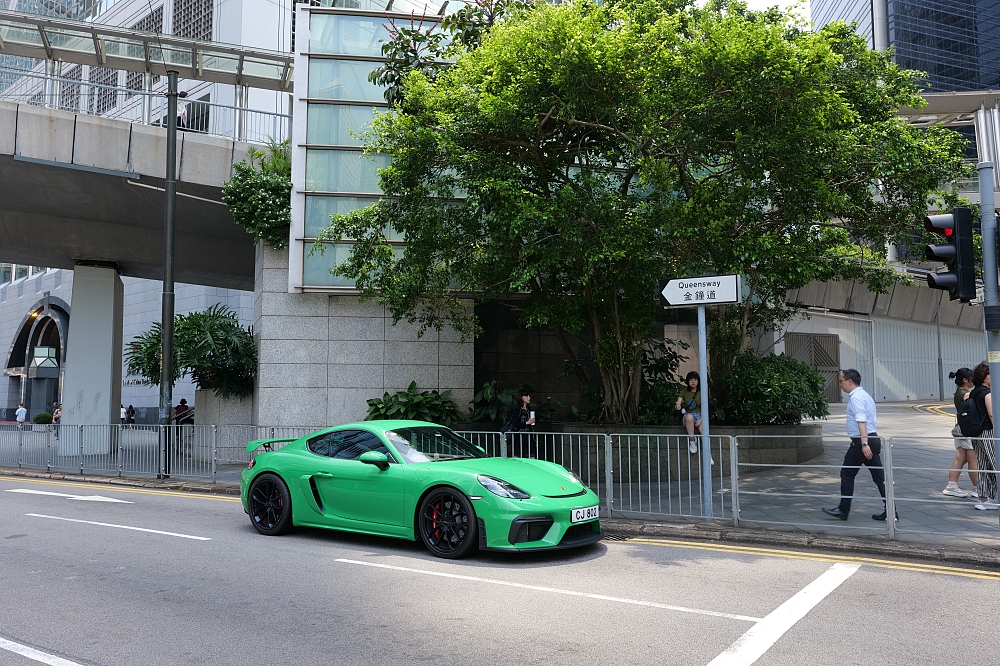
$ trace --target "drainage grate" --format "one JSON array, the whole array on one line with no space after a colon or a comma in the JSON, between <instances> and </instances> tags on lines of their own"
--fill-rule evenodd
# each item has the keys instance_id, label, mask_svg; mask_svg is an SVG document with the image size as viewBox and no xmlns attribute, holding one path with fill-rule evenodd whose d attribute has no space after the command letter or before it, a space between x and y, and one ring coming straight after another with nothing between
<instances>
[{"instance_id":1,"label":"drainage grate","mask_svg":"<svg viewBox=\"0 0 1000 666\"><path fill-rule=\"evenodd\" d=\"M605 534L603 537L603 540L612 541L627 541L630 537L622 535Z\"/></svg>"}]
</instances>

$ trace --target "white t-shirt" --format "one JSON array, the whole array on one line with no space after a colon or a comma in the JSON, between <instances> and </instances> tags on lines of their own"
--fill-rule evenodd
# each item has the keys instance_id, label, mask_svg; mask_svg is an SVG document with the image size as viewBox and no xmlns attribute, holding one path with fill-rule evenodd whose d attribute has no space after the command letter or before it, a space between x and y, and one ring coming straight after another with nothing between
<instances>
[{"instance_id":1,"label":"white t-shirt","mask_svg":"<svg viewBox=\"0 0 1000 666\"><path fill-rule=\"evenodd\" d=\"M120 418L125 420L127 416L126 412L126 408L122 407L120 411Z\"/></svg>"},{"instance_id":2,"label":"white t-shirt","mask_svg":"<svg viewBox=\"0 0 1000 666\"><path fill-rule=\"evenodd\" d=\"M25 423L27 416L27 410L23 407L19 407L16 411L16 421L19 423Z\"/></svg>"}]
</instances>

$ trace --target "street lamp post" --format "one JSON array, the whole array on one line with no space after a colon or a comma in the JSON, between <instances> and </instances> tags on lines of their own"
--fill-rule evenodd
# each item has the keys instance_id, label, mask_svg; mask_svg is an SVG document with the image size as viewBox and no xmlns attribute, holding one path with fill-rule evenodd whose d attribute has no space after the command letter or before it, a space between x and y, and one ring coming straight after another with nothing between
<instances>
[{"instance_id":1,"label":"street lamp post","mask_svg":"<svg viewBox=\"0 0 1000 666\"><path fill-rule=\"evenodd\" d=\"M174 281L176 174L177 110L177 87L178 73L170 70L167 74L168 83L166 123L166 160L165 177L163 281L162 290L161 361L159 421L162 426L169 426L172 411L173 349L175 298ZM160 476L169 479L170 463L169 428L163 427L162 434Z\"/></svg>"}]
</instances>

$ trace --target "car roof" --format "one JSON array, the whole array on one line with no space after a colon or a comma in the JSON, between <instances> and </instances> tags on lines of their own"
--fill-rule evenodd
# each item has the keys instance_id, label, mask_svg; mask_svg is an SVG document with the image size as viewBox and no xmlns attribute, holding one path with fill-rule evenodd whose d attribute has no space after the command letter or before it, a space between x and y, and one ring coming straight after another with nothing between
<instances>
[{"instance_id":1,"label":"car roof","mask_svg":"<svg viewBox=\"0 0 1000 666\"><path fill-rule=\"evenodd\" d=\"M343 424L324 429L326 431L346 429L361 429L379 431L389 431L401 428L410 427L446 427L439 424L424 421L412 420L375 420L373 421L366 421Z\"/></svg>"}]
</instances>

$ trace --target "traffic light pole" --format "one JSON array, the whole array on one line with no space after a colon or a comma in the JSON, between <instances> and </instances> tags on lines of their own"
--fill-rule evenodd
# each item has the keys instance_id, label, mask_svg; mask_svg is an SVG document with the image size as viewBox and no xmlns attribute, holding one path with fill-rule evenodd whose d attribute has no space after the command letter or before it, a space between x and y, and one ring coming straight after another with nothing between
<instances>
[{"instance_id":1,"label":"traffic light pole","mask_svg":"<svg viewBox=\"0 0 1000 666\"><path fill-rule=\"evenodd\" d=\"M998 266L996 238L997 234L997 223L995 214L993 164L988 162L978 163L980 187L980 206L983 259L985 305L984 312L984 325L987 332L987 349L991 377L1000 376L1000 288L998 288Z\"/></svg>"}]
</instances>

